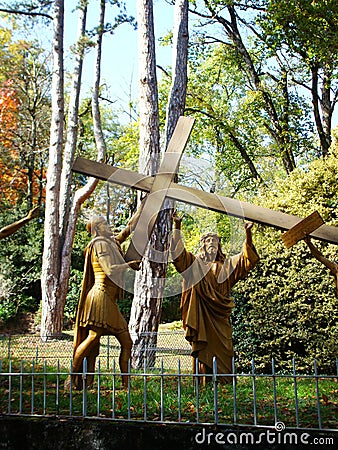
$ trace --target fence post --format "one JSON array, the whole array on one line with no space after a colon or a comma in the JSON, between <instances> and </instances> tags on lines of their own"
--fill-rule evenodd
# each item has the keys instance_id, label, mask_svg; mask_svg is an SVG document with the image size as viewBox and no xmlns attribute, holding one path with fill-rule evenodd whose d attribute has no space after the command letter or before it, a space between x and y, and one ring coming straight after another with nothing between
<instances>
[{"instance_id":1,"label":"fence post","mask_svg":"<svg viewBox=\"0 0 338 450\"><path fill-rule=\"evenodd\" d=\"M112 417L114 420L115 416L115 402L116 384L116 362L114 357L113 362L113 366L112 385Z\"/></svg>"},{"instance_id":2,"label":"fence post","mask_svg":"<svg viewBox=\"0 0 338 450\"><path fill-rule=\"evenodd\" d=\"M213 373L212 378L213 382L214 398L214 416L215 424L218 424L218 393L217 366L217 362L216 357L213 357Z\"/></svg>"},{"instance_id":3,"label":"fence post","mask_svg":"<svg viewBox=\"0 0 338 450\"><path fill-rule=\"evenodd\" d=\"M108 371L109 369L110 350L110 337L108 334L107 339L107 361L106 363Z\"/></svg>"},{"instance_id":4,"label":"fence post","mask_svg":"<svg viewBox=\"0 0 338 450\"><path fill-rule=\"evenodd\" d=\"M179 357L178 360L178 421L181 422L181 362Z\"/></svg>"},{"instance_id":5,"label":"fence post","mask_svg":"<svg viewBox=\"0 0 338 450\"><path fill-rule=\"evenodd\" d=\"M59 413L59 397L60 373L60 362L58 358L57 363L57 369L56 386L56 408L57 416Z\"/></svg>"},{"instance_id":6,"label":"fence post","mask_svg":"<svg viewBox=\"0 0 338 450\"><path fill-rule=\"evenodd\" d=\"M235 361L233 356L232 359L232 363L233 381L233 407L234 413L233 411L234 417L234 424L237 424L237 389L235 371Z\"/></svg>"},{"instance_id":7,"label":"fence post","mask_svg":"<svg viewBox=\"0 0 338 450\"><path fill-rule=\"evenodd\" d=\"M272 370L273 386L274 404L274 420L275 424L276 424L278 420L277 401L276 382L275 369L275 365L274 358L272 358Z\"/></svg>"},{"instance_id":8,"label":"fence post","mask_svg":"<svg viewBox=\"0 0 338 450\"><path fill-rule=\"evenodd\" d=\"M24 369L23 362L21 359L20 366L20 381L19 388L20 392L19 403L19 414L22 414L23 400L23 375Z\"/></svg>"},{"instance_id":9,"label":"fence post","mask_svg":"<svg viewBox=\"0 0 338 450\"><path fill-rule=\"evenodd\" d=\"M317 362L315 357L314 362L315 379L316 387L316 393L317 407L317 411L318 423L319 429L322 429L321 412L320 408L319 389L319 380L317 366Z\"/></svg>"},{"instance_id":10,"label":"fence post","mask_svg":"<svg viewBox=\"0 0 338 450\"><path fill-rule=\"evenodd\" d=\"M130 378L131 362L129 358L128 363L128 396L127 394L128 402L128 420L132 419L131 418L131 393Z\"/></svg>"},{"instance_id":11,"label":"fence post","mask_svg":"<svg viewBox=\"0 0 338 450\"><path fill-rule=\"evenodd\" d=\"M160 398L161 396L160 403L160 410L161 408L160 414L161 420L163 423L164 419L164 379L163 375L164 373L164 369L163 358L161 358L161 372L160 391Z\"/></svg>"},{"instance_id":12,"label":"fence post","mask_svg":"<svg viewBox=\"0 0 338 450\"><path fill-rule=\"evenodd\" d=\"M8 341L7 356L8 360L12 359L11 358L11 337L9 334Z\"/></svg>"},{"instance_id":13,"label":"fence post","mask_svg":"<svg viewBox=\"0 0 338 450\"><path fill-rule=\"evenodd\" d=\"M256 387L255 370L255 366L254 357L252 357L252 386L253 390L254 414L254 425L257 425L257 398Z\"/></svg>"},{"instance_id":14,"label":"fence post","mask_svg":"<svg viewBox=\"0 0 338 450\"><path fill-rule=\"evenodd\" d=\"M34 412L34 405L35 387L35 379L34 375L35 369L35 363L33 358L32 363L32 371L31 388L31 413L33 416Z\"/></svg>"},{"instance_id":15,"label":"fence post","mask_svg":"<svg viewBox=\"0 0 338 450\"><path fill-rule=\"evenodd\" d=\"M200 382L199 373L199 363L198 356L195 360L195 373L196 375L195 380L196 398L196 422L199 423L199 386Z\"/></svg>"},{"instance_id":16,"label":"fence post","mask_svg":"<svg viewBox=\"0 0 338 450\"><path fill-rule=\"evenodd\" d=\"M12 390L12 362L13 361L9 360L9 380L8 397L8 414L11 414L11 408Z\"/></svg>"},{"instance_id":17,"label":"fence post","mask_svg":"<svg viewBox=\"0 0 338 450\"><path fill-rule=\"evenodd\" d=\"M101 403L100 393L101 383L101 370L100 359L98 360L97 377L97 417L101 416L100 415Z\"/></svg>"},{"instance_id":18,"label":"fence post","mask_svg":"<svg viewBox=\"0 0 338 450\"><path fill-rule=\"evenodd\" d=\"M46 359L44 359L43 372L43 415L46 415L47 401L47 364Z\"/></svg>"},{"instance_id":19,"label":"fence post","mask_svg":"<svg viewBox=\"0 0 338 450\"><path fill-rule=\"evenodd\" d=\"M297 429L299 426L299 412L298 397L297 380L296 371L295 358L293 357L292 361L293 367L293 371L294 389L295 404L296 414L296 423Z\"/></svg>"},{"instance_id":20,"label":"fence post","mask_svg":"<svg viewBox=\"0 0 338 450\"><path fill-rule=\"evenodd\" d=\"M87 415L87 391L86 387L87 373L87 358L84 358L83 363L83 371L82 375L83 385L83 402L82 409L83 417L86 417Z\"/></svg>"},{"instance_id":21,"label":"fence post","mask_svg":"<svg viewBox=\"0 0 338 450\"><path fill-rule=\"evenodd\" d=\"M72 416L73 412L73 403L72 388L73 378L72 374L73 370L73 361L71 358L70 362L69 373L69 406L70 416Z\"/></svg>"}]
</instances>

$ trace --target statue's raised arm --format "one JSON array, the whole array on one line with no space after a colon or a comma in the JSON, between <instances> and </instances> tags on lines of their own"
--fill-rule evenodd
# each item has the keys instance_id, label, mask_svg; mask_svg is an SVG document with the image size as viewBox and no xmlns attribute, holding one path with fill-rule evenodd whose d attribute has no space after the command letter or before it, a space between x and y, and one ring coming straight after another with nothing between
<instances>
[{"instance_id":1,"label":"statue's raised arm","mask_svg":"<svg viewBox=\"0 0 338 450\"><path fill-rule=\"evenodd\" d=\"M29 211L29 212L26 217L23 218L13 223L6 226L0 230L0 239L6 238L14 233L23 226L30 221L35 218L39 216L39 207L36 207Z\"/></svg>"},{"instance_id":2,"label":"statue's raised arm","mask_svg":"<svg viewBox=\"0 0 338 450\"><path fill-rule=\"evenodd\" d=\"M319 249L313 244L309 236L307 234L304 239L304 240L308 246L313 257L323 264L330 270L330 273L334 278L336 290L335 288L335 294L338 299L338 264L332 261L331 261L323 255Z\"/></svg>"}]
</instances>

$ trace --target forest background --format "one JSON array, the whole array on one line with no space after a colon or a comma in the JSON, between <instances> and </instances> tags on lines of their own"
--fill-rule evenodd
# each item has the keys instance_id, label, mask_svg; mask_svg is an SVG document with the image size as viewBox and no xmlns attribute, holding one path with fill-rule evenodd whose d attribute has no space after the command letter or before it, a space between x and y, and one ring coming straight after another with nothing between
<instances>
[{"instance_id":1,"label":"forest background","mask_svg":"<svg viewBox=\"0 0 338 450\"><path fill-rule=\"evenodd\" d=\"M185 114L195 117L196 121L179 173L180 183L303 217L317 209L328 225L338 226L338 181L336 105L337 100L338 36L338 7L335 1L238 1L189 1L189 38ZM38 325L46 307L42 299L43 261L46 220L46 171L51 160L50 141L54 94L52 82L55 66L52 62L53 20L59 1L2 1L0 39L0 201L1 205L0 228L22 217L34 204L41 207L40 217L0 243L0 318L4 327L25 312L34 313ZM254 239L261 261L252 273L234 289L235 308L232 319L237 359L241 368L249 369L252 356L256 358L257 366L267 370L274 356L278 367L287 368L295 355L300 370L310 368L316 357L321 371L334 371L337 352L337 299L334 294L334 284L326 269L312 258L303 241L288 250L282 245L281 232L257 224L254 229ZM76 154L96 160L103 141L107 163L140 171L140 124L139 99L128 72L126 101L121 102L113 75L114 64L110 64L97 85L98 78L94 76L92 89L85 88L90 76L83 77L77 120ZM119 64L108 43L118 39L121 26L136 34L136 19L122 2L110 0L105 2L73 2L74 10L65 11L77 18L85 8L107 9L103 24L88 11L89 20L80 34L81 39L71 45L64 34L68 51L64 67L58 68L65 73L65 123L68 137L62 143L65 156L72 123L73 79L78 58L89 59L95 68L95 54L100 40L107 43L101 58ZM136 209L137 199L135 192L100 182L79 209L74 240L64 251L72 255L61 319L64 327L71 326L74 320L83 271L83 250L90 238L85 230L86 220L94 213L103 213L115 228L122 228ZM185 215L184 230L186 247L196 253L201 231L212 230L220 234L225 251L230 254L240 251L244 235L242 221L177 203L176 208ZM169 263L163 301L157 300L156 322L179 320L180 279ZM168 98L171 88L173 65L162 61L156 65L160 138L164 149ZM157 0L154 21L166 14L166 29L156 40L157 53L171 54L174 38L168 14L175 9L171 1ZM127 280L129 286L119 307L128 319L134 298L132 280ZM88 179L75 174L70 180L70 190L73 194L87 185ZM337 247L316 241L317 245L330 260L337 260ZM94 106L98 104L102 142L98 140ZM53 256L59 266L63 266L64 252ZM153 2L139 0L141 7ZM62 238L66 241L64 228Z\"/></svg>"}]
</instances>

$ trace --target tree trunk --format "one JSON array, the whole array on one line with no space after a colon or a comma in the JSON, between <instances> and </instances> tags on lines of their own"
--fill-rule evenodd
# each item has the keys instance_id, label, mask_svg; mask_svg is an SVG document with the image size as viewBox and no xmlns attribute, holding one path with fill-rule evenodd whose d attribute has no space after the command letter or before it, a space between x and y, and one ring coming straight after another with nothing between
<instances>
[{"instance_id":1,"label":"tree trunk","mask_svg":"<svg viewBox=\"0 0 338 450\"><path fill-rule=\"evenodd\" d=\"M140 368L144 365L145 357L148 368L154 366L156 354L157 333L161 315L167 263L157 263L153 254L159 252L167 258L169 247L169 237L172 225L172 203L165 202L164 208L159 215L147 250L142 262L141 269L136 275L133 301L129 326L133 341L132 360L133 367ZM142 100L140 106L140 173L154 174L158 167L158 156L159 148L157 99L155 104L150 104L157 96L157 85L144 86L145 81L156 80L155 65L155 55L152 16L150 12L151 2L140 1L139 6L139 24L142 23L146 29L140 30L140 50L143 55L142 61L140 83L140 96ZM169 142L179 117L184 111L187 81L188 14L188 0L178 0L175 4L175 15L172 83L169 102L167 110L166 135L166 147ZM153 129L157 129L156 144L152 148L150 136ZM148 123L144 119L143 115L152 110L153 121ZM148 172L144 172L145 168L144 163L151 161L147 165ZM151 50L145 54L144 48ZM146 94L150 88L152 94Z\"/></svg>"},{"instance_id":2,"label":"tree trunk","mask_svg":"<svg viewBox=\"0 0 338 450\"><path fill-rule=\"evenodd\" d=\"M176 0L174 12L174 30L173 43L172 66L172 81L167 108L166 127L166 134L165 149L168 145L180 116L184 114L186 98L187 82L187 71L188 49L189 38L188 25L188 0Z\"/></svg>"},{"instance_id":3,"label":"tree trunk","mask_svg":"<svg viewBox=\"0 0 338 450\"><path fill-rule=\"evenodd\" d=\"M86 185L76 191L72 200L70 208L70 212L68 216L61 254L62 265L61 267L59 285L59 298L60 308L63 312L67 294L71 261L71 251L74 239L76 229L76 225L80 208L83 203L92 193L97 185L98 180L94 178L90 178ZM100 19L98 36L97 41L97 50L96 63L94 69L94 84L92 98L92 109L94 133L95 140L98 153L97 158L97 162L103 162L106 154L106 148L102 131L99 108L99 94L101 71L102 45L102 39L104 27L105 11L105 0L101 0L100 5ZM79 21L85 20L85 16L80 14ZM85 29L85 23L80 29L83 33ZM75 80L78 86L80 87L80 82ZM75 145L72 152L75 153ZM67 160L67 164L71 163ZM72 170L70 165L69 170Z\"/></svg>"},{"instance_id":4,"label":"tree trunk","mask_svg":"<svg viewBox=\"0 0 338 450\"><path fill-rule=\"evenodd\" d=\"M87 8L87 0L81 0L81 7L77 9L79 10L78 25L78 39L75 51L75 60L72 78L72 86L70 94L67 132L67 138L64 150L62 168L60 187L60 245L62 246L69 216L71 193L72 173L71 169L74 161L74 157L76 149L78 133L78 122L79 104L81 85L84 54L85 49L83 39L85 37Z\"/></svg>"},{"instance_id":5,"label":"tree trunk","mask_svg":"<svg viewBox=\"0 0 338 450\"><path fill-rule=\"evenodd\" d=\"M63 88L64 84L63 63L63 40L64 18L64 5L63 0L55 0L54 7L53 69L52 84L52 112L50 136L49 158L47 174L45 210L45 228L43 258L41 279L42 293L42 305L41 336L44 341L49 336L60 334L62 327L60 310L58 302L58 278L60 262L59 245L59 205L60 173L63 139L64 105L64 99Z\"/></svg>"},{"instance_id":6,"label":"tree trunk","mask_svg":"<svg viewBox=\"0 0 338 450\"><path fill-rule=\"evenodd\" d=\"M140 147L139 160L139 169L141 173L153 175L157 172L159 165L159 154L160 150L159 137L158 92L156 70L155 42L153 16L153 0L138 0L137 6L138 28L139 80L139 112L140 124L139 143ZM140 270L136 273L134 291L134 299L132 304L129 327L133 341L132 360L133 367L143 367L143 347L148 344L149 332L157 331L157 319L161 309L161 297L158 298L158 291L162 289L158 284L158 279L154 278L152 256L151 257L154 232L142 261ZM148 333L145 337L142 333Z\"/></svg>"},{"instance_id":7,"label":"tree trunk","mask_svg":"<svg viewBox=\"0 0 338 450\"><path fill-rule=\"evenodd\" d=\"M323 156L325 156L328 150L326 136L324 131L323 124L320 112L320 101L319 97L318 88L319 79L318 70L319 70L318 65L314 64L311 68L312 83L311 88L312 101L315 121Z\"/></svg>"},{"instance_id":8,"label":"tree trunk","mask_svg":"<svg viewBox=\"0 0 338 450\"><path fill-rule=\"evenodd\" d=\"M322 144L322 153L323 157L328 156L329 149L331 145L332 139L331 131L332 125L332 120L333 108L331 102L331 92L333 72L330 62L324 65L324 69L322 87L322 97L321 106L322 110L323 130L325 139Z\"/></svg>"},{"instance_id":9,"label":"tree trunk","mask_svg":"<svg viewBox=\"0 0 338 450\"><path fill-rule=\"evenodd\" d=\"M62 148L62 137L58 142L57 152L51 144L50 161L47 177L46 201L45 249L43 261L42 284L42 311L41 334L42 338L46 339L51 336L60 335L62 331L64 307L67 293L71 259L71 252L80 205L91 195L99 180L91 178L85 186L76 191L71 202L69 201L71 181L71 169L76 147L79 97L81 82L83 51L78 54L72 91L73 101L70 106L68 131L70 135L67 141L65 155L63 162L63 180L66 184L60 193L60 180ZM105 153L105 146L103 142L103 134L101 129L98 102L98 96L100 80L102 35L104 26L105 1L101 0L100 28L97 45L97 59L95 67L95 73L92 105L93 105L94 134L98 150L98 161L103 162ZM83 0L81 4L84 8L80 10L79 20L80 24L80 34L78 42L81 43L85 28L86 12L86 1ZM53 76L59 79L58 92L63 97L63 80L61 81L61 72L54 70ZM55 60L55 68L62 62L62 54ZM62 117L61 124L63 124L63 103L59 113ZM57 140L52 138L53 135L51 131L51 143ZM57 97L55 93L52 97L54 102ZM58 161L51 165L53 160ZM53 115L51 120L56 120ZM62 222L59 215L62 214ZM60 235L61 230L65 231ZM58 48L62 48L60 43Z\"/></svg>"}]
</instances>

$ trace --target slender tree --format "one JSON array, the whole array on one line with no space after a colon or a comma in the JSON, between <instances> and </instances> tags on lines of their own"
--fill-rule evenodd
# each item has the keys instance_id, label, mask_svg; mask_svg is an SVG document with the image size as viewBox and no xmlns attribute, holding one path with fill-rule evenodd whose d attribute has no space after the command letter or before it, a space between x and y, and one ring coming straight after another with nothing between
<instances>
[{"instance_id":1,"label":"slender tree","mask_svg":"<svg viewBox=\"0 0 338 450\"><path fill-rule=\"evenodd\" d=\"M64 130L63 126L64 122L64 84L63 51L64 17L64 4L63 0L55 0L54 5L54 10L53 65L52 88L52 113L50 137L49 158L47 174L45 209L45 231L43 257L41 281L42 293L42 307L41 334L43 338L49 335L59 334L62 329L62 314L59 308L58 301L58 288L59 290L58 278L61 263L58 243L59 239L59 202L60 180L60 172L63 144Z\"/></svg>"},{"instance_id":2,"label":"slender tree","mask_svg":"<svg viewBox=\"0 0 338 450\"><path fill-rule=\"evenodd\" d=\"M98 180L91 177L86 184L75 192L71 200L68 218L65 225L65 231L62 240L63 244L61 250L61 256L62 264L59 279L59 284L60 288L58 301L63 314L64 307L68 288L69 277L71 261L71 249L73 244L77 220L81 205L87 200L97 186ZM94 68L94 84L92 98L92 112L94 128L94 135L97 151L97 162L103 162L106 154L106 148L102 131L99 104L99 94L101 73L102 39L104 30L105 8L105 0L100 0L100 17L96 47L97 51L96 56L96 62ZM71 168L68 161L64 166ZM75 154L75 144L72 153ZM80 22L82 16L80 14ZM71 160L74 160L72 155Z\"/></svg>"},{"instance_id":3,"label":"slender tree","mask_svg":"<svg viewBox=\"0 0 338 450\"><path fill-rule=\"evenodd\" d=\"M137 5L138 37L139 75L139 143L140 148L139 157L139 169L141 173L152 175L156 173L159 166L160 145L159 126L158 93L156 69L155 38L154 31L153 0L138 0ZM161 299L160 292L163 288L154 276L154 265L152 255L153 238L152 237L142 261L140 270L136 273L133 304L132 305L129 328L133 341L132 362L134 367L139 367L143 361L142 349L148 345L149 335L144 335L143 333L157 330L157 318L160 312L160 305Z\"/></svg>"},{"instance_id":4,"label":"slender tree","mask_svg":"<svg viewBox=\"0 0 338 450\"><path fill-rule=\"evenodd\" d=\"M66 135L67 137L63 155L59 199L60 197L60 232L61 246L69 216L69 209L71 197L72 179L72 174L71 169L74 159L76 148L78 135L79 103L81 87L82 73L85 47L86 29L87 5L87 0L82 0L78 9L78 39L75 50L74 67L72 73L71 91L69 97L69 110L67 120L67 130Z\"/></svg>"},{"instance_id":5,"label":"slender tree","mask_svg":"<svg viewBox=\"0 0 338 450\"><path fill-rule=\"evenodd\" d=\"M62 143L58 148L57 164L51 166L47 175L47 186L54 179L60 179L62 166L65 185L61 191L59 183L57 189L57 194L53 196L53 200L47 211L47 198L46 202L46 221L48 213L54 226L45 228L45 242L49 243L50 251L45 250L43 266L50 270L43 270L42 277L43 285L41 335L43 339L60 334L62 330L63 314L68 285L71 257L71 252L79 210L81 205L90 195L96 187L98 180L94 179L89 179L86 185L76 191L69 202L71 179L71 166L76 149L79 97L81 81L83 50L80 46L75 67L75 73L72 90L74 98L69 111L69 124L68 131L70 135L67 141L63 162L61 167ZM94 134L98 152L97 160L103 162L105 155L105 147L101 127L98 100L100 82L102 37L104 28L105 6L105 0L100 1L100 20L97 44L97 55L95 67L94 85L92 103L94 126ZM87 2L82 0L79 17L79 46L83 45L85 27ZM69 208L64 208L64 204L60 207L61 199ZM47 273L54 284L48 283ZM61 221L59 210L63 216ZM59 229L56 236L56 230L55 226ZM60 77L60 72L54 72Z\"/></svg>"},{"instance_id":6,"label":"slender tree","mask_svg":"<svg viewBox=\"0 0 338 450\"><path fill-rule=\"evenodd\" d=\"M166 149L171 138L179 117L184 114L188 79L187 76L188 52L189 37L188 22L188 0L179 0L175 1L174 14L173 51L172 56L172 80L167 107L165 148Z\"/></svg>"}]
</instances>

